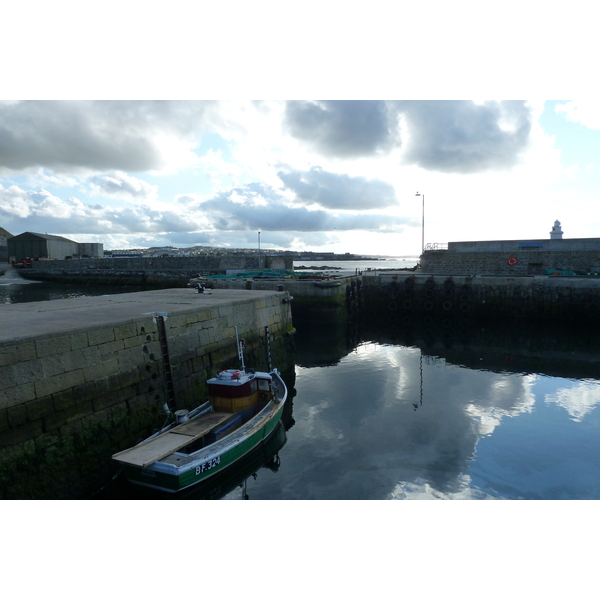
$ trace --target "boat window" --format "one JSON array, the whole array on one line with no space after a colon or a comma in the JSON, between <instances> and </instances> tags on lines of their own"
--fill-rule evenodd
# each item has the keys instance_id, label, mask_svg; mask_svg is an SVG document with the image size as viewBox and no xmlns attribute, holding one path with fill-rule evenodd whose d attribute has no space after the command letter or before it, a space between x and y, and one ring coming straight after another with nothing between
<instances>
[{"instance_id":1,"label":"boat window","mask_svg":"<svg viewBox=\"0 0 600 600\"><path fill-rule=\"evenodd\" d=\"M270 388L269 384L270 384L269 380L263 379L258 379L258 389L262 391L268 391Z\"/></svg>"}]
</instances>

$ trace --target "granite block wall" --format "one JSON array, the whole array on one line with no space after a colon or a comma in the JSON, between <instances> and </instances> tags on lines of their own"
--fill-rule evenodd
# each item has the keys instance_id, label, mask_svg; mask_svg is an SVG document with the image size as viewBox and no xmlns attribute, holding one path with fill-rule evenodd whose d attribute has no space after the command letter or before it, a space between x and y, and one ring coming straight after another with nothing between
<instances>
[{"instance_id":1,"label":"granite block wall","mask_svg":"<svg viewBox=\"0 0 600 600\"><path fill-rule=\"evenodd\" d=\"M252 300L241 300L210 308L187 308L165 316L165 329L175 397L169 398L156 316L148 315L131 321L108 326L81 328L67 334L38 336L0 343L0 498L46 497L49 489L60 498L83 494L110 473L112 454L144 438L164 421L163 404L168 402L172 410L197 406L206 399L206 379L222 369L238 365L235 325L246 343L246 365L266 370L265 326L269 326L274 364L283 371L293 363L286 332L292 329L290 305L281 301L285 294L275 293ZM70 475L58 487L53 480L58 472Z\"/></svg>"},{"instance_id":2,"label":"granite block wall","mask_svg":"<svg viewBox=\"0 0 600 600\"><path fill-rule=\"evenodd\" d=\"M515 276L543 274L547 270L594 272L600 274L600 250L519 250L495 252L491 251L455 252L451 250L434 250L424 252L421 257L421 272L429 274L460 275L498 275Z\"/></svg>"}]
</instances>

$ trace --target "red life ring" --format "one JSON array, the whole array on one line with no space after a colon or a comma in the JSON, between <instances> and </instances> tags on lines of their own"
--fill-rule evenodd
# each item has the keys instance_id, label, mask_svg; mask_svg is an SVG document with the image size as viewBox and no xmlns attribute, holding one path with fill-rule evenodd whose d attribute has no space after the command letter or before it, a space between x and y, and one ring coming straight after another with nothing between
<instances>
[{"instance_id":1,"label":"red life ring","mask_svg":"<svg viewBox=\"0 0 600 600\"><path fill-rule=\"evenodd\" d=\"M511 257L508 259L508 263L511 267L512 266L516 265L518 261L517 258L513 257Z\"/></svg>"},{"instance_id":2,"label":"red life ring","mask_svg":"<svg viewBox=\"0 0 600 600\"><path fill-rule=\"evenodd\" d=\"M222 379L240 379L241 377L241 371L239 370L235 370L232 369L228 370L224 370L219 373L218 377Z\"/></svg>"}]
</instances>

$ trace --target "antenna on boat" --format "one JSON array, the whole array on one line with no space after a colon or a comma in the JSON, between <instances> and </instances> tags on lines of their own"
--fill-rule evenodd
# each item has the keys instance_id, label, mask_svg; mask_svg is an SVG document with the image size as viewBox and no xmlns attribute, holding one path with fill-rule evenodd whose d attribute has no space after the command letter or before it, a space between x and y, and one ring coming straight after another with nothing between
<instances>
[{"instance_id":1,"label":"antenna on boat","mask_svg":"<svg viewBox=\"0 0 600 600\"><path fill-rule=\"evenodd\" d=\"M241 365L242 371L245 371L243 352L244 341L242 339L241 343L238 336L238 329L236 325L235 328L236 336L236 340L238 351L238 355Z\"/></svg>"}]
</instances>

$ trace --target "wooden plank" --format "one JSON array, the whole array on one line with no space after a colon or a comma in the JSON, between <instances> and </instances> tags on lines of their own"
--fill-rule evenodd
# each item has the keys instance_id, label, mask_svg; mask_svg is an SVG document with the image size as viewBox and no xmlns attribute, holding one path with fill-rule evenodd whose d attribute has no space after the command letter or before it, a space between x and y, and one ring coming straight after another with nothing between
<instances>
[{"instance_id":1,"label":"wooden plank","mask_svg":"<svg viewBox=\"0 0 600 600\"><path fill-rule=\"evenodd\" d=\"M180 433L188 435L193 435L195 439L206 433L216 426L222 423L234 415L231 413L227 413L220 412L216 413L209 413L201 417L182 424L171 430L171 432Z\"/></svg>"},{"instance_id":2,"label":"wooden plank","mask_svg":"<svg viewBox=\"0 0 600 600\"><path fill-rule=\"evenodd\" d=\"M159 436L137 446L113 455L114 459L136 466L145 467L179 450L207 433L213 428L232 416L228 413L209 413L196 419L178 426Z\"/></svg>"},{"instance_id":3,"label":"wooden plank","mask_svg":"<svg viewBox=\"0 0 600 600\"><path fill-rule=\"evenodd\" d=\"M114 455L113 458L119 461L136 466L145 467L182 448L191 442L194 437L168 432L145 443Z\"/></svg>"}]
</instances>

